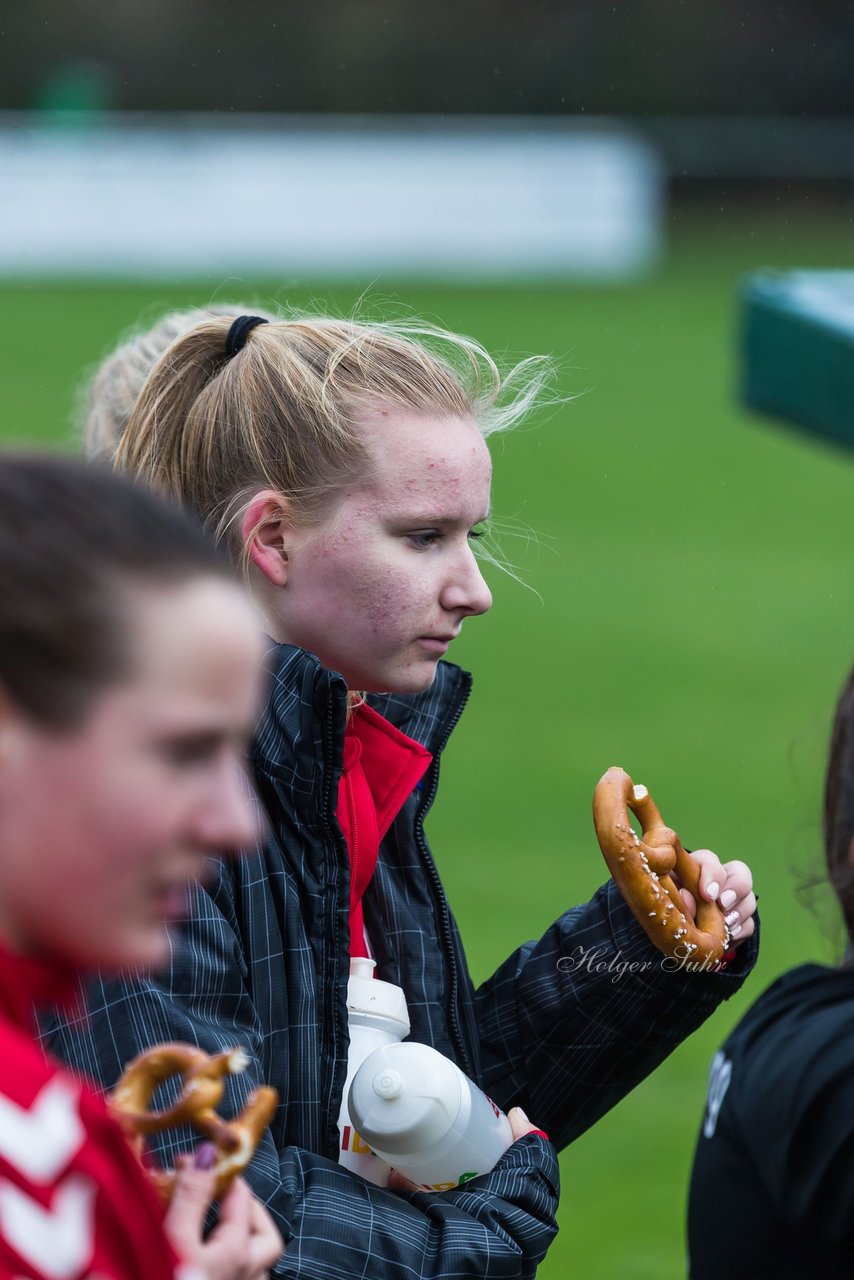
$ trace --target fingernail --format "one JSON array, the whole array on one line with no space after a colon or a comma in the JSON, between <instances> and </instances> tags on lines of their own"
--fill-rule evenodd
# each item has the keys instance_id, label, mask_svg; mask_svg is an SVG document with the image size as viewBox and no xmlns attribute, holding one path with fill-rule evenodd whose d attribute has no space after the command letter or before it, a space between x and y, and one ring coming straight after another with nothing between
<instances>
[{"instance_id":1,"label":"fingernail","mask_svg":"<svg viewBox=\"0 0 854 1280\"><path fill-rule=\"evenodd\" d=\"M707 887L707 894L709 898L713 900L717 899L720 890L718 883L713 881Z\"/></svg>"},{"instance_id":2,"label":"fingernail","mask_svg":"<svg viewBox=\"0 0 854 1280\"><path fill-rule=\"evenodd\" d=\"M734 911L725 916L725 921L728 926L732 926L741 922L738 911Z\"/></svg>"},{"instance_id":3,"label":"fingernail","mask_svg":"<svg viewBox=\"0 0 854 1280\"><path fill-rule=\"evenodd\" d=\"M530 1122L525 1112L521 1107L517 1107L516 1110L519 1116L524 1123L529 1124Z\"/></svg>"},{"instance_id":4,"label":"fingernail","mask_svg":"<svg viewBox=\"0 0 854 1280\"><path fill-rule=\"evenodd\" d=\"M720 904L724 910L728 910L735 903L737 896L736 892L730 889L721 894L720 899Z\"/></svg>"},{"instance_id":5,"label":"fingernail","mask_svg":"<svg viewBox=\"0 0 854 1280\"><path fill-rule=\"evenodd\" d=\"M217 1150L213 1143L207 1142L203 1142L196 1150L193 1164L196 1169L206 1171L212 1169L216 1163L217 1157Z\"/></svg>"},{"instance_id":6,"label":"fingernail","mask_svg":"<svg viewBox=\"0 0 854 1280\"><path fill-rule=\"evenodd\" d=\"M739 924L734 927L731 931L731 937L738 937L742 932L742 926Z\"/></svg>"}]
</instances>

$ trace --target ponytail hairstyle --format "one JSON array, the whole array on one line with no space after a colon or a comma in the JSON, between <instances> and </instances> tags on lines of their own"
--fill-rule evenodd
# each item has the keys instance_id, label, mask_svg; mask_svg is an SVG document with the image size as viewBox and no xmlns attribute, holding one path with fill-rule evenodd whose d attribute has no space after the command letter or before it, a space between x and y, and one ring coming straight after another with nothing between
<instances>
[{"instance_id":1,"label":"ponytail hairstyle","mask_svg":"<svg viewBox=\"0 0 854 1280\"><path fill-rule=\"evenodd\" d=\"M829 879L841 906L850 945L854 943L854 863L852 859L852 842L854 838L854 670L851 671L837 703L831 737L830 750L824 797L824 831L825 853Z\"/></svg>"},{"instance_id":2,"label":"ponytail hairstyle","mask_svg":"<svg viewBox=\"0 0 854 1280\"><path fill-rule=\"evenodd\" d=\"M549 371L545 357L524 359L505 379L477 341L420 323L363 323L306 315L253 326L234 355L226 354L226 341L236 316L204 319L173 341L147 377L116 451L116 464L194 507L217 540L223 540L235 562L248 563L240 535L242 517L253 494L270 487L287 499L296 522L309 527L321 521L345 490L370 478L370 457L361 437L360 422L366 412L386 407L429 416L474 418L484 435L514 425L532 405Z\"/></svg>"},{"instance_id":3,"label":"ponytail hairstyle","mask_svg":"<svg viewBox=\"0 0 854 1280\"><path fill-rule=\"evenodd\" d=\"M90 458L112 462L119 442L143 385L153 367L166 350L180 335L204 320L223 315L233 316L243 309L232 304L212 304L205 307L171 312L162 317L153 327L135 334L120 345L101 363L82 392L78 412L78 427L84 453ZM275 318L270 314L258 312L270 319Z\"/></svg>"}]
</instances>

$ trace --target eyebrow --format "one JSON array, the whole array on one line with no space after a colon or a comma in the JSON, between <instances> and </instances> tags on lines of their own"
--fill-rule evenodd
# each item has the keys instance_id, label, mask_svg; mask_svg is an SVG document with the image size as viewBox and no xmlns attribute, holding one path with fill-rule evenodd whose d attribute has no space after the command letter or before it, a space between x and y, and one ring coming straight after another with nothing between
<instances>
[{"instance_id":1,"label":"eyebrow","mask_svg":"<svg viewBox=\"0 0 854 1280\"><path fill-rule=\"evenodd\" d=\"M430 527L435 525L456 524L469 522L447 514L434 513L413 514L403 513L393 517L415 527ZM487 522L491 516L488 510L485 514L477 518L471 523L478 524Z\"/></svg>"}]
</instances>

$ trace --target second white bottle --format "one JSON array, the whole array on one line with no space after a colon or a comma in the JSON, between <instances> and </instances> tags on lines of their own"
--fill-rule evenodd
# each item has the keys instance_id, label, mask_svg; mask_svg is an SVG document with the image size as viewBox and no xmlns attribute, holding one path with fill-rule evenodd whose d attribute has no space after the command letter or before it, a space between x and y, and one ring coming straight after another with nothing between
<instances>
[{"instance_id":1,"label":"second white bottle","mask_svg":"<svg viewBox=\"0 0 854 1280\"><path fill-rule=\"evenodd\" d=\"M514 1139L507 1116L451 1061L431 1047L410 1042L386 1045L369 1054L354 1075L349 1094L349 1114L361 1138L381 1158L426 1191L449 1190L489 1171Z\"/></svg>"}]
</instances>

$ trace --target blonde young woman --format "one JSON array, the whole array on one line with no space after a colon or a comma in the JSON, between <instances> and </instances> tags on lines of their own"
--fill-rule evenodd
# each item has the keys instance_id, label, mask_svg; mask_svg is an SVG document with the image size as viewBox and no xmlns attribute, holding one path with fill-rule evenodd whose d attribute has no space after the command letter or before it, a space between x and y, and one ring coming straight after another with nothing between
<instances>
[{"instance_id":1,"label":"blonde young woman","mask_svg":"<svg viewBox=\"0 0 854 1280\"><path fill-rule=\"evenodd\" d=\"M246 571L271 644L272 691L253 746L253 769L269 825L259 865L221 864L208 891L199 894L169 972L158 980L105 985L91 993L85 1039L64 1030L62 1051L109 1082L140 1045L170 1037L214 1047L240 1039L254 1062L244 1087L265 1080L278 1087L283 1103L253 1168L253 1185L271 1209L288 1243L274 1275L410 1277L532 1276L553 1235L558 1183L555 1153L615 1104L741 983L754 961L754 901L748 868L701 851L701 893L724 903L741 947L721 973L666 973L611 883L586 904L565 912L537 942L524 944L477 990L469 978L464 951L425 838L424 820L437 792L440 754L469 697L471 677L443 659L465 619L487 611L492 601L472 548L489 510L491 466L485 435L521 417L536 392L537 365L523 366L505 383L479 345L455 335L307 318L268 322L265 317L239 316L203 320L174 341L150 372L118 443L116 463L195 507ZM338 1122L348 1057L347 984L351 957L375 958L378 976L403 988L414 1038L450 1056L505 1109L520 1104L552 1139L515 1114L517 1140L489 1176L433 1197L369 1184L339 1164ZM558 964L578 948L607 948L637 968L616 985L606 973Z\"/></svg>"}]
</instances>

